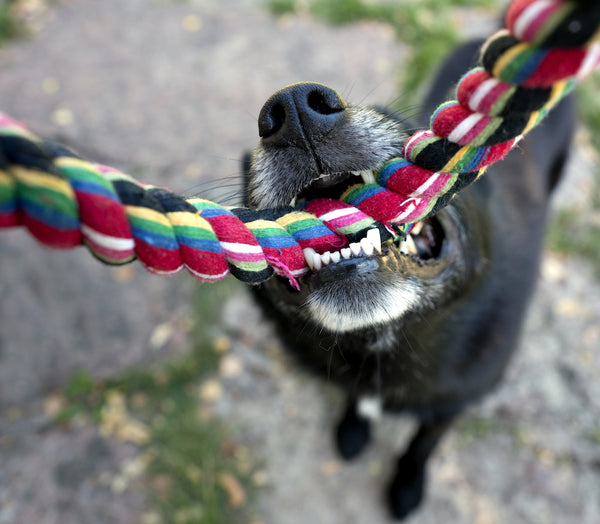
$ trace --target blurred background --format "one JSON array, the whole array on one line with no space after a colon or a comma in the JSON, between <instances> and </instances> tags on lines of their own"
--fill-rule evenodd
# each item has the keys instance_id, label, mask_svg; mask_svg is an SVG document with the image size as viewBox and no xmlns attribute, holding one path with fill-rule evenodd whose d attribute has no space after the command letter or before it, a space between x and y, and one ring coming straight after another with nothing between
<instances>
[{"instance_id":1,"label":"blurred background","mask_svg":"<svg viewBox=\"0 0 600 524\"><path fill-rule=\"evenodd\" d=\"M39 246L24 230L0 231L0 524L60 523L299 523L388 522L380 497L390 473L388 467L413 427L409 419L386 419L376 431L375 445L350 466L339 461L331 443L332 428L344 401L336 389L305 374L288 358L236 280L204 286L185 273L173 278L152 276L136 263L116 269L100 265L85 249L59 253ZM493 32L507 3L479 0L0 0L0 110L24 122L37 133L69 144L86 157L116 167L145 182L169 187L177 192L234 204L239 194L240 155L258 142L256 118L264 101L281 86L306 79L334 86L350 103L390 105L422 120L419 102L433 68L455 42ZM519 353L500 389L466 414L431 462L429 499L412 521L490 524L507 522L600 523L600 194L598 152L600 148L600 81L597 74L579 88L581 124L569 169L569 182L557 193L540 282Z\"/></svg>"}]
</instances>

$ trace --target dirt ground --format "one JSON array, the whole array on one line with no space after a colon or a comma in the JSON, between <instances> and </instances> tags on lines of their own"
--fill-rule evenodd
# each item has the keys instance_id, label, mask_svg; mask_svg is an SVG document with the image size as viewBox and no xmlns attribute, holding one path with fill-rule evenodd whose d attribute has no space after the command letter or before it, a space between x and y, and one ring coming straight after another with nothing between
<instances>
[{"instance_id":1,"label":"dirt ground","mask_svg":"<svg viewBox=\"0 0 600 524\"><path fill-rule=\"evenodd\" d=\"M317 80L337 88L349 101L386 104L396 99L397 67L406 53L389 28L369 22L333 30L303 16L272 19L257 0L200 0L183 3L140 0L64 0L37 14L40 30L32 38L0 48L0 110L28 123L38 133L67 140L87 156L120 168L147 182L166 185L182 193L224 196L211 188L235 182L239 169L239 154L257 141L256 118L263 102L275 90L294 81ZM179 354L189 346L186 329L193 279L185 275L171 279L150 276L137 264L118 269L104 267L82 250L59 254L40 247L23 231L1 232L0 266L0 524L144 522L146 503L141 491L113 489L103 480L136 454L135 447L103 437L90 427L59 429L45 416L46 393L65 382L76 368L84 367L98 377L109 377L131 365ZM587 262L547 254L521 349L500 389L474 409L442 445L432 461L429 501L410 522L500 524L506 522L596 524L600 519L600 286ZM273 340L270 330L241 291L228 300L220 329L233 340L231 354L241 366L235 377L222 378L224 393L217 406L220 414L239 428L237 438L265 461L265 485L257 502L260 521L271 524L314 522L325 524L388 522L379 496L390 472L388 466L413 427L408 419L385 419L375 432L375 445L350 466L339 462L331 444L331 428L343 401L336 389L297 370ZM585 170L592 157L583 149L568 174L581 188L590 183ZM571 203L574 196L563 191L558 200Z\"/></svg>"}]
</instances>

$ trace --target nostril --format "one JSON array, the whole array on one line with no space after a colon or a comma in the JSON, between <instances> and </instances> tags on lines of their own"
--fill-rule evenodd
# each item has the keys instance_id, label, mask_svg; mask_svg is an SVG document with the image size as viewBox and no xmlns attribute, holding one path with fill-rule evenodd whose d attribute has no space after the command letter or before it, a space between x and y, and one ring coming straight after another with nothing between
<instances>
[{"instance_id":1,"label":"nostril","mask_svg":"<svg viewBox=\"0 0 600 524\"><path fill-rule=\"evenodd\" d=\"M297 147L306 148L311 141L317 141L328 135L332 130L343 118L344 112L347 106L343 99L332 89L320 84L307 82L291 85L277 92L269 98L261 110L258 121L259 133L260 137L268 143L277 146L286 146L293 145Z\"/></svg>"},{"instance_id":2,"label":"nostril","mask_svg":"<svg viewBox=\"0 0 600 524\"><path fill-rule=\"evenodd\" d=\"M286 118L286 111L284 107L281 103L274 103L269 107L262 110L259 120L259 137L266 138L275 134L283 128Z\"/></svg>"},{"instance_id":3,"label":"nostril","mask_svg":"<svg viewBox=\"0 0 600 524\"><path fill-rule=\"evenodd\" d=\"M323 115L328 115L339 112L344 111L345 107L345 103L337 95L332 89L324 92L320 90L314 90L308 93L307 100L308 107L317 113Z\"/></svg>"}]
</instances>

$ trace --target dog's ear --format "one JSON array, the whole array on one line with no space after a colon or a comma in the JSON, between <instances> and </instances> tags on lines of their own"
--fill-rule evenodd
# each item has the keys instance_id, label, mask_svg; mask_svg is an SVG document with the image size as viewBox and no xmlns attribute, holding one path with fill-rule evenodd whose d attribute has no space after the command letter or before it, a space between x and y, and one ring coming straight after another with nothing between
<instances>
[{"instance_id":1,"label":"dog's ear","mask_svg":"<svg viewBox=\"0 0 600 524\"><path fill-rule=\"evenodd\" d=\"M241 163L242 176L243 186L243 191L242 200L244 208L249 206L249 186L250 172L252 152L248 150L242 154Z\"/></svg>"}]
</instances>

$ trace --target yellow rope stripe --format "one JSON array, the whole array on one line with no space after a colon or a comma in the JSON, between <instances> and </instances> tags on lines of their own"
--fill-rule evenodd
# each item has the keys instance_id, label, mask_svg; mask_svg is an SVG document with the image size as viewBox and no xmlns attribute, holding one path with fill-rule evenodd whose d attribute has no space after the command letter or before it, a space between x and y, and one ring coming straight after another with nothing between
<instances>
[{"instance_id":1,"label":"yellow rope stripe","mask_svg":"<svg viewBox=\"0 0 600 524\"><path fill-rule=\"evenodd\" d=\"M504 53L498 59L496 63L493 68L493 76L497 78L501 78L502 73L506 67L513 64L513 62L518 55L530 47L528 43L520 43L511 48Z\"/></svg>"},{"instance_id":2,"label":"yellow rope stripe","mask_svg":"<svg viewBox=\"0 0 600 524\"><path fill-rule=\"evenodd\" d=\"M200 215L182 211L178 211L174 212L168 212L167 215L172 226L177 227L184 227L199 228L208 232L214 237L214 234L210 225L209 222Z\"/></svg>"},{"instance_id":3,"label":"yellow rope stripe","mask_svg":"<svg viewBox=\"0 0 600 524\"><path fill-rule=\"evenodd\" d=\"M451 172L457 163L459 163L462 159L470 150L470 146L464 146L455 154L443 168L438 171L445 173Z\"/></svg>"},{"instance_id":4,"label":"yellow rope stripe","mask_svg":"<svg viewBox=\"0 0 600 524\"><path fill-rule=\"evenodd\" d=\"M127 215L133 218L136 218L147 221L166 228L172 230L170 222L163 214L150 208L138 206L126 205L125 208Z\"/></svg>"},{"instance_id":5,"label":"yellow rope stripe","mask_svg":"<svg viewBox=\"0 0 600 524\"><path fill-rule=\"evenodd\" d=\"M19 166L11 166L11 172L18 181L19 183L24 184L33 188L48 189L60 194L69 199L75 200L74 193L68 181L57 177L34 169L26 168Z\"/></svg>"}]
</instances>

